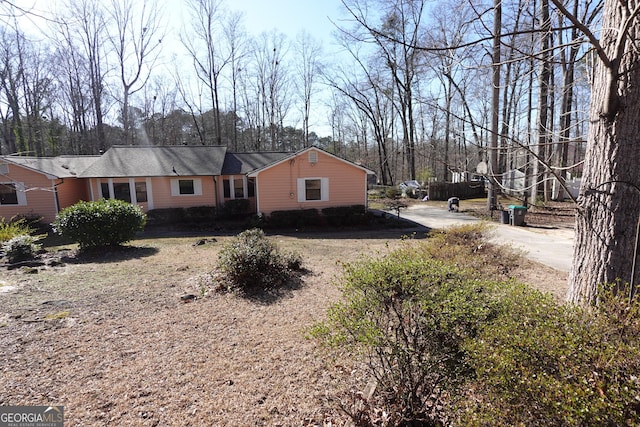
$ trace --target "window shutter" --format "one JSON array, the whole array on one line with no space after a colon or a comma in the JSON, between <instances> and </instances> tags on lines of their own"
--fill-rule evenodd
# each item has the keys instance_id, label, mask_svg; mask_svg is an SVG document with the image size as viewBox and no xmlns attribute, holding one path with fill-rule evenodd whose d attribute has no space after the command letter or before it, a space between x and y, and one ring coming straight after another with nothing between
<instances>
[{"instance_id":1,"label":"window shutter","mask_svg":"<svg viewBox=\"0 0 640 427\"><path fill-rule=\"evenodd\" d=\"M176 179L172 179L171 182L171 194L172 196L176 196L180 195L179 185L179 181Z\"/></svg>"},{"instance_id":2,"label":"window shutter","mask_svg":"<svg viewBox=\"0 0 640 427\"><path fill-rule=\"evenodd\" d=\"M298 178L297 181L297 198L298 202L304 202L306 201L305 180L304 178Z\"/></svg>"},{"instance_id":3,"label":"window shutter","mask_svg":"<svg viewBox=\"0 0 640 427\"><path fill-rule=\"evenodd\" d=\"M329 201L329 179L327 178L322 178L321 181L321 200L324 201Z\"/></svg>"},{"instance_id":4,"label":"window shutter","mask_svg":"<svg viewBox=\"0 0 640 427\"><path fill-rule=\"evenodd\" d=\"M202 186L201 179L195 179L193 180L194 188L194 195L201 196L202 194Z\"/></svg>"}]
</instances>

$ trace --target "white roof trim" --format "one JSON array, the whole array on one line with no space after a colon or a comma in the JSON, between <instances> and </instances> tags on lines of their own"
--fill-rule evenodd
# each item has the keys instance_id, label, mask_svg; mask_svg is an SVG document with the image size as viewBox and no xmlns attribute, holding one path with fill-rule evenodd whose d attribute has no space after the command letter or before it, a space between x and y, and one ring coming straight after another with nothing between
<instances>
[{"instance_id":1,"label":"white roof trim","mask_svg":"<svg viewBox=\"0 0 640 427\"><path fill-rule=\"evenodd\" d=\"M314 150L322 153L353 167L355 167L369 174L376 174L373 171L350 161L344 159L326 151L317 147L312 146L301 150L286 157L278 161L268 165L264 166L253 171L247 174L248 177L256 177L261 172L281 164L288 161L292 158L300 156L309 151Z\"/></svg>"}]
</instances>

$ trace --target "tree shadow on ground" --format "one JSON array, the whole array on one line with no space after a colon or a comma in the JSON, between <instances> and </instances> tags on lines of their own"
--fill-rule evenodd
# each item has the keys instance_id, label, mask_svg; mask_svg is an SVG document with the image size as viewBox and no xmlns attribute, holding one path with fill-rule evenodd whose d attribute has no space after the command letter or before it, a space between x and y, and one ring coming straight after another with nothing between
<instances>
[{"instance_id":1,"label":"tree shadow on ground","mask_svg":"<svg viewBox=\"0 0 640 427\"><path fill-rule=\"evenodd\" d=\"M62 262L73 264L94 263L107 263L118 262L149 257L158 253L158 248L152 247L144 247L121 245L111 246L91 248L80 251L73 251L61 257Z\"/></svg>"}]
</instances>

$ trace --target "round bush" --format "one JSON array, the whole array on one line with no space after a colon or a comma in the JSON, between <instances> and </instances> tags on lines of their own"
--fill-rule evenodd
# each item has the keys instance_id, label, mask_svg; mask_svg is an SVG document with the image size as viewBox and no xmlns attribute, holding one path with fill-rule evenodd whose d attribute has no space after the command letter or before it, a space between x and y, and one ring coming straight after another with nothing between
<instances>
[{"instance_id":1,"label":"round bush","mask_svg":"<svg viewBox=\"0 0 640 427\"><path fill-rule=\"evenodd\" d=\"M129 241L134 238L137 231L143 230L146 223L146 216L140 207L123 201L112 199L103 199L93 202L86 202L82 201L61 211L57 216L53 224L53 230L60 235L78 243L81 250L93 247L110 246L120 245Z\"/></svg>"},{"instance_id":2,"label":"round bush","mask_svg":"<svg viewBox=\"0 0 640 427\"><path fill-rule=\"evenodd\" d=\"M262 230L256 228L244 231L224 245L218 256L218 266L228 283L227 288L245 291L251 291L272 288L285 284L290 277L290 272L301 269L301 260L298 255L280 252L275 244L266 238Z\"/></svg>"},{"instance_id":3,"label":"round bush","mask_svg":"<svg viewBox=\"0 0 640 427\"><path fill-rule=\"evenodd\" d=\"M4 242L2 246L6 257L9 262L12 263L28 260L34 258L36 253L41 249L41 245L36 243L39 238L29 235L18 235L5 242Z\"/></svg>"}]
</instances>

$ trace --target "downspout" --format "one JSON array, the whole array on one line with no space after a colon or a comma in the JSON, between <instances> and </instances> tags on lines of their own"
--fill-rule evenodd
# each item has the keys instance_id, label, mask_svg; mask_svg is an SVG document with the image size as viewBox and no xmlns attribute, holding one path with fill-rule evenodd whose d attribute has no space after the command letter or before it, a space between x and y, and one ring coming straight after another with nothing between
<instances>
[{"instance_id":1,"label":"downspout","mask_svg":"<svg viewBox=\"0 0 640 427\"><path fill-rule=\"evenodd\" d=\"M364 178L365 182L364 189L364 198L365 204L364 202L365 209L365 213L368 212L368 174L365 170Z\"/></svg>"},{"instance_id":2,"label":"downspout","mask_svg":"<svg viewBox=\"0 0 640 427\"><path fill-rule=\"evenodd\" d=\"M58 192L58 186L63 184L64 182L64 178L59 178L61 181L58 183L54 183L53 186L54 199L55 207L56 214L60 212L60 206Z\"/></svg>"},{"instance_id":3,"label":"downspout","mask_svg":"<svg viewBox=\"0 0 640 427\"><path fill-rule=\"evenodd\" d=\"M256 203L256 214L260 214L261 211L259 205L260 200L259 195L258 174L255 174L254 179L255 177L254 187Z\"/></svg>"},{"instance_id":4,"label":"downspout","mask_svg":"<svg viewBox=\"0 0 640 427\"><path fill-rule=\"evenodd\" d=\"M214 174L214 176L212 176L214 184L214 194L215 208L216 216L218 216L219 208L219 191L217 178Z\"/></svg>"}]
</instances>

